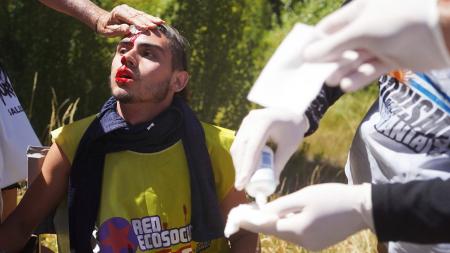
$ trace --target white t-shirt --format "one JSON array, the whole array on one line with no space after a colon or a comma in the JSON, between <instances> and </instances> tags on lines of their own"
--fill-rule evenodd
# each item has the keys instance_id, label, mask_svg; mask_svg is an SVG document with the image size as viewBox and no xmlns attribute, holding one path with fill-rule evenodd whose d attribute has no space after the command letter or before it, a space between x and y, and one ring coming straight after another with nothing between
<instances>
[{"instance_id":1,"label":"white t-shirt","mask_svg":"<svg viewBox=\"0 0 450 253\"><path fill-rule=\"evenodd\" d=\"M450 178L450 70L428 72L427 74L407 72L405 84L400 83L393 78L385 76L380 79L380 91L379 98L371 108L360 125L355 135L349 155L345 170L350 183L360 183L364 182L379 183L402 182L440 177L444 179ZM422 245L399 242L400 243L389 243L389 252L450 252L450 244L428 245Z\"/></svg>"},{"instance_id":2,"label":"white t-shirt","mask_svg":"<svg viewBox=\"0 0 450 253\"><path fill-rule=\"evenodd\" d=\"M4 71L0 65L0 152L0 188L3 188L27 178L27 163L26 150L29 145L41 145L24 112L13 89L12 85L5 71Z\"/></svg>"}]
</instances>

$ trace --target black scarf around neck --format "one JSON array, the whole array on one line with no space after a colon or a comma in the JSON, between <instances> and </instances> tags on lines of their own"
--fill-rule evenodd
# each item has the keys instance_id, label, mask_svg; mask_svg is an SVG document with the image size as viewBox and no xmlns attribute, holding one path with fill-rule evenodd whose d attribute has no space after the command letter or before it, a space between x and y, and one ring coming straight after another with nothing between
<instances>
[{"instance_id":1,"label":"black scarf around neck","mask_svg":"<svg viewBox=\"0 0 450 253\"><path fill-rule=\"evenodd\" d=\"M100 112L87 129L81 139L73 162L69 180L68 202L69 214L69 231L71 252L81 253L92 252L91 237L98 214L100 201L105 154L127 150L143 153L157 152L166 149L181 139L189 168L192 208L191 223L193 240L199 242L209 241L223 236L224 224L220 213L211 163L206 144L203 127L187 104L181 98L175 97L172 105L166 110L149 122L131 126L118 115L116 109L116 100L112 97L105 103Z\"/></svg>"}]
</instances>

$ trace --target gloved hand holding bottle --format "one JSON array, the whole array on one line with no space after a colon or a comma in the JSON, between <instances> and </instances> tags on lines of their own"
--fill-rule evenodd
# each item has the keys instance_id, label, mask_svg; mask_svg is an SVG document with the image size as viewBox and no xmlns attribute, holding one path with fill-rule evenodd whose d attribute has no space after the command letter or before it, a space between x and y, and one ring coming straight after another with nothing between
<instances>
[{"instance_id":1,"label":"gloved hand holding bottle","mask_svg":"<svg viewBox=\"0 0 450 253\"><path fill-rule=\"evenodd\" d=\"M280 174L289 159L298 148L302 141L305 133L309 127L308 121L305 116L284 110L272 108L265 108L252 111L244 118L231 147L231 153L236 173L235 187L239 190L243 190L247 186L261 159L261 154L264 147L269 140L278 146L274 152L274 172L276 184L278 184Z\"/></svg>"},{"instance_id":2,"label":"gloved hand holding bottle","mask_svg":"<svg viewBox=\"0 0 450 253\"><path fill-rule=\"evenodd\" d=\"M450 67L450 57L448 51L449 42L444 39L450 36L450 10L450 2L442 0L355 0L323 19L316 27L325 36L306 47L303 55L305 60L316 62L339 62L339 67L328 80L327 84L336 85L340 84L343 91L353 91L365 86L380 76L392 70L403 69L409 69L415 71L423 71L435 69L441 69ZM357 51L357 55L351 60L342 60L342 55L349 50Z\"/></svg>"}]
</instances>

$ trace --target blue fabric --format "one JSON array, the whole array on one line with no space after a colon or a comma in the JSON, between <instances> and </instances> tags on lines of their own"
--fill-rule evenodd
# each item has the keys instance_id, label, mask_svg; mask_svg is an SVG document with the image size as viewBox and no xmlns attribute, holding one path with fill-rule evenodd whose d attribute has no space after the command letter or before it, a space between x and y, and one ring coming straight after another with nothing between
<instances>
[{"instance_id":1,"label":"blue fabric","mask_svg":"<svg viewBox=\"0 0 450 253\"><path fill-rule=\"evenodd\" d=\"M69 220L69 228L71 252L92 252L91 241L91 236L99 210L104 162L106 154L126 150L144 153L158 152L167 148L176 143L181 137L189 169L192 207L191 223L192 227L192 237L194 241L203 242L223 237L224 222L220 213L211 163L206 145L204 132L201 124L186 103L181 98L175 97L172 105L150 122L131 126L121 117L116 113L116 100L112 97L105 103L100 112L87 129L81 140L76 153L70 174L68 196Z\"/></svg>"}]
</instances>

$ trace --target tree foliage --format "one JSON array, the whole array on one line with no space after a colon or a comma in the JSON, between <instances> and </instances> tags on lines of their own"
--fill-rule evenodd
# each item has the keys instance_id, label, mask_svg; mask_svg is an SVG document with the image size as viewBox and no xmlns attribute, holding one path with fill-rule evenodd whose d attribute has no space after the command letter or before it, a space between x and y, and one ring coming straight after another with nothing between
<instances>
[{"instance_id":1,"label":"tree foliage","mask_svg":"<svg viewBox=\"0 0 450 253\"><path fill-rule=\"evenodd\" d=\"M237 128L243 116L253 107L245 98L252 84L262 68L279 43L295 22L315 23L325 14L338 7L339 2L328 0L187 0L156 0L152 1L134 0L104 0L96 2L108 10L119 4L124 3L162 18L180 30L190 41L190 74L191 104L202 120L219 124L226 127ZM0 2L0 59L8 69L18 95L24 107L29 109L33 80L37 71L38 77L31 121L38 133L44 133L49 121L52 95L51 88L55 89L57 97L61 100L67 98L73 100L80 98L76 117L80 118L96 112L109 94L109 76L112 53L117 39L107 39L97 36L84 25L71 18L47 8L35 1L17 0L18 1L4 0Z\"/></svg>"},{"instance_id":2,"label":"tree foliage","mask_svg":"<svg viewBox=\"0 0 450 253\"><path fill-rule=\"evenodd\" d=\"M199 114L201 118L207 121L212 121L228 127L235 127L248 110L249 105L244 99L258 71L257 61L259 57L261 41L271 24L271 20L266 18L271 16L268 4L264 1L231 0L227 1L215 0L206 1L196 0L184 0L173 5L166 12L174 26L179 28L191 43L190 57L191 69L191 78L190 85L192 97L192 106Z\"/></svg>"},{"instance_id":3,"label":"tree foliage","mask_svg":"<svg viewBox=\"0 0 450 253\"><path fill-rule=\"evenodd\" d=\"M29 107L34 74L38 73L37 85L31 121L38 134L43 133L49 121L51 104L51 87L55 88L58 98L81 98L78 115L86 115L98 109L101 102L99 98L108 96L107 78L110 64L110 51L104 39L97 38L95 34L82 24L75 21L71 18L53 11L34 1L17 1L11 2L0 1L0 16L0 58L10 73L16 92L25 108Z\"/></svg>"}]
</instances>

